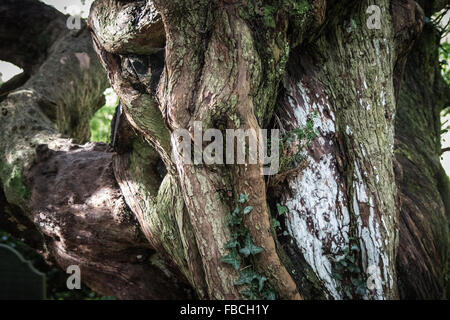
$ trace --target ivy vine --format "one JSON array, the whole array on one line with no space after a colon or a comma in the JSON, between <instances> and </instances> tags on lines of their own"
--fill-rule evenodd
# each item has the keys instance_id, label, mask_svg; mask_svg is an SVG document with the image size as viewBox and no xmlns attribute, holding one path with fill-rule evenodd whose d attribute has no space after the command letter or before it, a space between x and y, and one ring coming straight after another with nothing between
<instances>
[{"instance_id":1,"label":"ivy vine","mask_svg":"<svg viewBox=\"0 0 450 320\"><path fill-rule=\"evenodd\" d=\"M221 262L231 265L235 270L239 270L239 277L235 284L237 286L246 286L240 293L244 296L251 300L275 300L277 295L270 289L266 283L267 279L266 277L256 272L252 264L252 258L262 252L263 248L258 247L254 242L249 230L243 224L244 217L252 213L253 206L245 206L249 198L247 194L240 194L239 203L234 210L231 215L229 222L230 227L232 231L231 236L225 247L229 250L229 254L221 258ZM241 268L244 264L246 266Z\"/></svg>"},{"instance_id":2,"label":"ivy vine","mask_svg":"<svg viewBox=\"0 0 450 320\"><path fill-rule=\"evenodd\" d=\"M279 175L289 170L297 167L307 159L304 150L310 147L312 143L318 136L318 132L314 125L314 121L317 117L319 115L315 112L308 116L305 126L292 129L283 133L279 140L279 148L280 164ZM268 149L270 149L272 141L268 141Z\"/></svg>"},{"instance_id":3,"label":"ivy vine","mask_svg":"<svg viewBox=\"0 0 450 320\"><path fill-rule=\"evenodd\" d=\"M361 298L365 296L367 288L365 277L359 265L360 247L356 244L359 242L357 237L349 237L350 242L349 246L344 249L344 255L337 260L333 267L332 277L340 281L344 281L351 284L345 287L344 292L347 298L352 299L359 297Z\"/></svg>"}]
</instances>

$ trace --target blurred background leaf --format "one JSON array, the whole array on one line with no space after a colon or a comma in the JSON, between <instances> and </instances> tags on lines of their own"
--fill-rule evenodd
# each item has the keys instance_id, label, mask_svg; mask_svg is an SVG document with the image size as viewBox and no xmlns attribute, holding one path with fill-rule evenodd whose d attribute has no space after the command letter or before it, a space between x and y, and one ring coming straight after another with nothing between
<instances>
[{"instance_id":1,"label":"blurred background leaf","mask_svg":"<svg viewBox=\"0 0 450 320\"><path fill-rule=\"evenodd\" d=\"M105 92L106 102L105 106L98 110L90 122L91 140L93 142L100 142L109 143L111 130L110 128L110 124L115 112L116 107L118 104L119 100L117 96L111 88L108 88Z\"/></svg>"}]
</instances>

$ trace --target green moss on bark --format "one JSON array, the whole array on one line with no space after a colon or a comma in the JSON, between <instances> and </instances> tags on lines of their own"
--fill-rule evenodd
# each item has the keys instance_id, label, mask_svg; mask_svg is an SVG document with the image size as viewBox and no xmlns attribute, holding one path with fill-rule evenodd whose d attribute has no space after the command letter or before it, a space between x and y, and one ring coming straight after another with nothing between
<instances>
[{"instance_id":1,"label":"green moss on bark","mask_svg":"<svg viewBox=\"0 0 450 320\"><path fill-rule=\"evenodd\" d=\"M30 197L30 193L24 183L24 178L22 172L19 168L12 166L7 163L3 161L0 167L0 177L3 182L4 188L8 198L11 199L17 199L20 203L24 200L28 200Z\"/></svg>"}]
</instances>

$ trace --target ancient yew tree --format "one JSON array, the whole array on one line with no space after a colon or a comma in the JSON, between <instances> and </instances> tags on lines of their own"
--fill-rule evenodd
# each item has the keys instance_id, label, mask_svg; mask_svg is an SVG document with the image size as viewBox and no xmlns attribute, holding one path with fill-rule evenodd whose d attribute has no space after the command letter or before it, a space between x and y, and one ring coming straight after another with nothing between
<instances>
[{"instance_id":1,"label":"ancient yew tree","mask_svg":"<svg viewBox=\"0 0 450 320\"><path fill-rule=\"evenodd\" d=\"M35 0L0 0L0 59L18 65L25 71L0 88L0 227L32 246L49 261L65 269L71 265L80 265L83 282L98 292L119 298L164 299L192 298L209 299L273 298L282 299L349 299L446 298L450 293L449 252L450 185L440 162L440 112L450 104L450 91L440 74L438 52L440 33L430 17L449 6L447 0L272 0L157 0L151 1L95 0L88 19L80 30L68 30L65 15ZM285 138L293 132L299 139L281 139L280 163L286 163L275 176L261 175L261 164L188 164L176 155L180 142L172 133L182 128L194 133L194 122L200 122L202 129L279 129ZM110 85L122 101L113 124L114 144L89 143L89 120L103 104L103 91Z\"/></svg>"}]
</instances>

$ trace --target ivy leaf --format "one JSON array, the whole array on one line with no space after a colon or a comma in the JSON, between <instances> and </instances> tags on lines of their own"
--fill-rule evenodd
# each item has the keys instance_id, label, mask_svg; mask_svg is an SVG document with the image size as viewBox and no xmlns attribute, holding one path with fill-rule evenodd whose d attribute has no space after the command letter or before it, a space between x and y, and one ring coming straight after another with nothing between
<instances>
[{"instance_id":1,"label":"ivy leaf","mask_svg":"<svg viewBox=\"0 0 450 320\"><path fill-rule=\"evenodd\" d=\"M255 298L255 296L252 290L248 289L240 291L241 294L247 297L251 300L254 300Z\"/></svg>"},{"instance_id":2,"label":"ivy leaf","mask_svg":"<svg viewBox=\"0 0 450 320\"><path fill-rule=\"evenodd\" d=\"M272 219L272 227L276 229L281 229L281 225L279 221L276 219Z\"/></svg>"},{"instance_id":3,"label":"ivy leaf","mask_svg":"<svg viewBox=\"0 0 450 320\"><path fill-rule=\"evenodd\" d=\"M266 290L268 291L264 293L264 296L266 300L276 300L276 296L274 292L270 290Z\"/></svg>"},{"instance_id":4,"label":"ivy leaf","mask_svg":"<svg viewBox=\"0 0 450 320\"><path fill-rule=\"evenodd\" d=\"M339 260L338 263L334 266L335 272L342 273L344 272L344 268L340 263L339 265Z\"/></svg>"},{"instance_id":5,"label":"ivy leaf","mask_svg":"<svg viewBox=\"0 0 450 320\"><path fill-rule=\"evenodd\" d=\"M237 270L240 268L240 264L239 257L236 251L236 249L233 249L231 253L221 258L221 262L232 265L235 270Z\"/></svg>"},{"instance_id":6,"label":"ivy leaf","mask_svg":"<svg viewBox=\"0 0 450 320\"><path fill-rule=\"evenodd\" d=\"M249 196L246 194L240 194L240 197L239 202L242 203L246 203L248 200Z\"/></svg>"},{"instance_id":7,"label":"ivy leaf","mask_svg":"<svg viewBox=\"0 0 450 320\"><path fill-rule=\"evenodd\" d=\"M241 272L240 277L235 283L235 285L238 285L251 284L254 279L258 279L260 276L252 270L243 270L245 271Z\"/></svg>"},{"instance_id":8,"label":"ivy leaf","mask_svg":"<svg viewBox=\"0 0 450 320\"><path fill-rule=\"evenodd\" d=\"M239 236L239 233L238 232L234 232L232 233L231 234L230 239L235 240L236 239L237 240Z\"/></svg>"},{"instance_id":9,"label":"ivy leaf","mask_svg":"<svg viewBox=\"0 0 450 320\"><path fill-rule=\"evenodd\" d=\"M356 294L361 295L359 296L364 296L366 293L366 283L364 280L356 278L357 279L352 279L352 283L356 288Z\"/></svg>"},{"instance_id":10,"label":"ivy leaf","mask_svg":"<svg viewBox=\"0 0 450 320\"><path fill-rule=\"evenodd\" d=\"M249 233L248 229L244 227L240 227L236 232L237 236L243 238L247 237L247 236Z\"/></svg>"},{"instance_id":11,"label":"ivy leaf","mask_svg":"<svg viewBox=\"0 0 450 320\"><path fill-rule=\"evenodd\" d=\"M235 239L230 240L226 245L226 248L229 249L236 248L238 245L238 241Z\"/></svg>"},{"instance_id":12,"label":"ivy leaf","mask_svg":"<svg viewBox=\"0 0 450 320\"><path fill-rule=\"evenodd\" d=\"M348 255L347 258L347 260L354 264L355 263L355 259L353 255Z\"/></svg>"},{"instance_id":13,"label":"ivy leaf","mask_svg":"<svg viewBox=\"0 0 450 320\"><path fill-rule=\"evenodd\" d=\"M230 220L229 224L232 226L237 226L241 225L242 221L242 218L239 216L235 216L233 215Z\"/></svg>"},{"instance_id":14,"label":"ivy leaf","mask_svg":"<svg viewBox=\"0 0 450 320\"><path fill-rule=\"evenodd\" d=\"M352 252L353 251L355 251L359 252L360 251L359 247L355 244L354 243L351 247Z\"/></svg>"},{"instance_id":15,"label":"ivy leaf","mask_svg":"<svg viewBox=\"0 0 450 320\"><path fill-rule=\"evenodd\" d=\"M352 284L356 287L365 286L366 283L362 280L358 278L352 278L351 280Z\"/></svg>"},{"instance_id":16,"label":"ivy leaf","mask_svg":"<svg viewBox=\"0 0 450 320\"><path fill-rule=\"evenodd\" d=\"M332 277L338 280L342 281L343 279L343 277L341 276L342 275L336 272L333 272L332 275Z\"/></svg>"},{"instance_id":17,"label":"ivy leaf","mask_svg":"<svg viewBox=\"0 0 450 320\"><path fill-rule=\"evenodd\" d=\"M359 286L356 290L356 294L360 295L361 296L365 296L366 292L366 287L364 286Z\"/></svg>"},{"instance_id":18,"label":"ivy leaf","mask_svg":"<svg viewBox=\"0 0 450 320\"><path fill-rule=\"evenodd\" d=\"M346 259L343 259L338 261L342 266L347 267L348 265L348 263L344 260Z\"/></svg>"},{"instance_id":19,"label":"ivy leaf","mask_svg":"<svg viewBox=\"0 0 450 320\"><path fill-rule=\"evenodd\" d=\"M277 204L277 208L278 214L279 216L283 215L287 212L287 208L283 206L282 206L279 204Z\"/></svg>"},{"instance_id":20,"label":"ivy leaf","mask_svg":"<svg viewBox=\"0 0 450 320\"><path fill-rule=\"evenodd\" d=\"M267 278L263 276L260 276L259 281L259 287L258 289L260 293L263 290L264 286L264 284L267 280Z\"/></svg>"},{"instance_id":21,"label":"ivy leaf","mask_svg":"<svg viewBox=\"0 0 450 320\"><path fill-rule=\"evenodd\" d=\"M243 212L244 215L248 215L253 209L253 207L251 206L249 206L245 208Z\"/></svg>"},{"instance_id":22,"label":"ivy leaf","mask_svg":"<svg viewBox=\"0 0 450 320\"><path fill-rule=\"evenodd\" d=\"M240 212L240 208L238 207L236 207L233 212L232 215L233 216L239 216Z\"/></svg>"},{"instance_id":23,"label":"ivy leaf","mask_svg":"<svg viewBox=\"0 0 450 320\"><path fill-rule=\"evenodd\" d=\"M255 255L260 253L264 250L254 244L250 234L248 234L246 239L245 241L245 245L239 252L245 256L246 257L247 257L251 255Z\"/></svg>"},{"instance_id":24,"label":"ivy leaf","mask_svg":"<svg viewBox=\"0 0 450 320\"><path fill-rule=\"evenodd\" d=\"M353 273L361 273L361 271L359 267L355 265L352 264L348 266L349 271Z\"/></svg>"}]
</instances>

